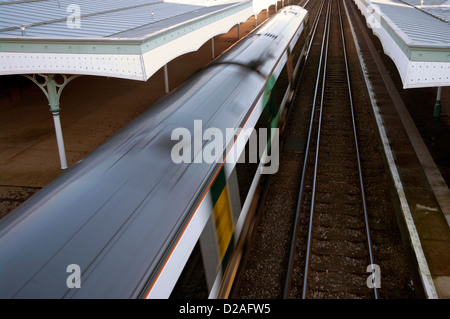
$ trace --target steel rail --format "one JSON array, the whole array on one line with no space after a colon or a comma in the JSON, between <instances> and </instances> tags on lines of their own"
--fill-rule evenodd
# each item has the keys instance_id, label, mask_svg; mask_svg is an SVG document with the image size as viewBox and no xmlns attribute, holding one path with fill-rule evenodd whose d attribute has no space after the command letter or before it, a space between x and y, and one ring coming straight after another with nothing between
<instances>
[{"instance_id":1,"label":"steel rail","mask_svg":"<svg viewBox=\"0 0 450 319\"><path fill-rule=\"evenodd\" d=\"M297 81L295 86L294 93L290 102L288 110L288 114L290 113L293 108L292 106L294 105L295 100L299 87L301 77L302 78L310 52L317 28L320 16L320 15L322 11L325 0L322 0L321 5L314 19L311 35L309 39L308 47L307 52L305 56L304 62ZM314 6L317 2L316 0L313 5ZM306 6L306 4L303 5Z\"/></svg>"},{"instance_id":2,"label":"steel rail","mask_svg":"<svg viewBox=\"0 0 450 319\"><path fill-rule=\"evenodd\" d=\"M287 271L285 281L285 287L284 291L283 298L287 299L290 289L291 275L293 264L295 249L295 239L297 235L297 231L298 223L301 207L301 202L304 186L305 173L307 165L312 133L312 128L314 120L314 115L315 111L320 78L320 74L322 65L323 52L325 39L326 25L326 21L323 36L324 38L322 42L320 57L314 96L313 104L311 109L311 113L308 137L303 168L302 172L301 183L297 205L297 207L291 244ZM321 4L317 14L315 18L313 30L310 41L304 65L305 65L311 49L313 40L314 40L321 14L322 14L325 0L320 3ZM301 81L298 81L297 86L295 91L297 92L298 88L298 83ZM292 101L294 101L295 95ZM328 18L328 12L327 15Z\"/></svg>"},{"instance_id":3,"label":"steel rail","mask_svg":"<svg viewBox=\"0 0 450 319\"><path fill-rule=\"evenodd\" d=\"M349 70L345 41L345 37L342 18L339 1L338 2L338 11L341 35L343 46L343 52L346 72L346 76L352 120L353 133L358 167L359 180L363 207L364 216L370 263L372 270L372 274L374 271L374 267L372 247L366 203L360 158L359 148L357 135L355 115L352 94ZM327 64L326 63L327 59L326 57L324 67L324 75L323 79L321 107L319 121L316 151L316 159L314 173L309 226L308 233L304 278L302 290L302 298L305 299L308 286L307 284L310 258L313 220L315 197L315 193L317 177L318 159L320 140L320 133L322 121L323 98L324 94L326 68ZM378 292L374 281L374 291L375 299L378 299ZM328 33L331 23L331 17L328 24ZM328 37L327 39L327 46L328 44Z\"/></svg>"},{"instance_id":4,"label":"steel rail","mask_svg":"<svg viewBox=\"0 0 450 319\"><path fill-rule=\"evenodd\" d=\"M347 80L352 120L354 137L358 167L359 179L360 184L363 207L365 223L365 227L368 245L370 264L373 274L375 270L373 266L374 263L371 238L370 233L368 215L367 211L363 179L360 159L360 155L357 135L355 115L353 102L349 70L345 40L345 37L341 12L340 6L340 2L338 0L338 8L340 23L341 33L343 44L343 49ZM374 283L374 291L375 299L378 299L378 293L375 281Z\"/></svg>"},{"instance_id":5,"label":"steel rail","mask_svg":"<svg viewBox=\"0 0 450 319\"><path fill-rule=\"evenodd\" d=\"M324 63L322 80L322 84L321 97L319 119L317 135L316 148L314 171L313 180L313 185L311 203L309 224L308 231L307 246L306 251L305 266L304 277L302 291L302 299L306 299L307 283L308 274L309 270L309 264L311 249L312 229L313 225L314 209L317 175L318 167L318 160L320 141L320 137L322 121L323 109L323 103L325 92L326 73L328 57L329 39L330 28L331 22L331 5L332 1L328 1L328 5L327 18L325 24L326 38L324 38L325 43L326 42Z\"/></svg>"}]
</instances>

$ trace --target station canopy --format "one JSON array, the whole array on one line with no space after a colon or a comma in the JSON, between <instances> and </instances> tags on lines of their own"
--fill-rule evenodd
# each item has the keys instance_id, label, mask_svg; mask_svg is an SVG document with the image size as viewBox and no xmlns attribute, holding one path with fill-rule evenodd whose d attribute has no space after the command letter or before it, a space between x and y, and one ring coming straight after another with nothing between
<instances>
[{"instance_id":1,"label":"station canopy","mask_svg":"<svg viewBox=\"0 0 450 319\"><path fill-rule=\"evenodd\" d=\"M360 10L365 17L368 25L381 42L385 53L394 61L401 77L404 88L431 87L450 86L450 0L354 0Z\"/></svg>"},{"instance_id":2,"label":"station canopy","mask_svg":"<svg viewBox=\"0 0 450 319\"><path fill-rule=\"evenodd\" d=\"M181 55L198 50L204 43L215 36L228 32L232 27L246 21L250 17L257 14L273 5L277 8L278 0L96 0L0 0L0 75L22 74L39 86L48 100L53 117L60 161L62 171L68 168L60 118L60 98L62 90L73 79L81 75L92 75L146 81L163 66L164 68L166 94L169 93L167 63Z\"/></svg>"},{"instance_id":3,"label":"station canopy","mask_svg":"<svg viewBox=\"0 0 450 319\"><path fill-rule=\"evenodd\" d=\"M186 53L195 51L208 40L215 36L229 31L234 25L244 22L250 17L278 2L274 0L168 0L164 1L148 0L0 0L0 75L13 74L70 74L106 76L146 81L150 77L159 69L173 59Z\"/></svg>"}]
</instances>

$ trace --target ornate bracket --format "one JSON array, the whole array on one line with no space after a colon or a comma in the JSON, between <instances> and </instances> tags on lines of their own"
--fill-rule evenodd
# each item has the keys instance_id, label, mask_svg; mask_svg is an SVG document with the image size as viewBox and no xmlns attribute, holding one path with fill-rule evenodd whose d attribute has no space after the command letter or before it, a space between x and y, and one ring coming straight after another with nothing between
<instances>
[{"instance_id":1,"label":"ornate bracket","mask_svg":"<svg viewBox=\"0 0 450 319\"><path fill-rule=\"evenodd\" d=\"M67 84L72 80L80 76L81 75L70 75L68 76L63 74L59 75L63 78L63 83L58 83L55 74L33 74L32 76L28 75L23 75L35 83L43 92L47 98L49 102L50 107L50 111L55 112L60 112L59 102L62 91Z\"/></svg>"},{"instance_id":2,"label":"ornate bracket","mask_svg":"<svg viewBox=\"0 0 450 319\"><path fill-rule=\"evenodd\" d=\"M49 102L50 108L51 113L52 111L57 141L61 165L62 170L67 169L67 163L61 125L59 117L60 107L59 108L60 103L59 102L62 91L67 84L72 80L80 76L81 75L61 75L62 79L63 79L62 84L58 82L54 74L33 74L32 76L28 75L23 75L27 78L34 82L43 92L47 98Z\"/></svg>"}]
</instances>

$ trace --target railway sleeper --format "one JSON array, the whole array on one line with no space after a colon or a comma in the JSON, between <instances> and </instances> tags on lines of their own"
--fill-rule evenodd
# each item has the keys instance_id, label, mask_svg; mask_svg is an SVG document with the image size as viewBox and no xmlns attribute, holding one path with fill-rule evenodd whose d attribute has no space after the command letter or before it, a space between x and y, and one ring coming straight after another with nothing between
<instances>
[{"instance_id":1,"label":"railway sleeper","mask_svg":"<svg viewBox=\"0 0 450 319\"><path fill-rule=\"evenodd\" d=\"M320 204L325 205L330 205L333 207L335 205L331 205L338 200L343 196L346 196L345 201L341 202L345 202L345 206L349 206L353 207L359 205L360 205L360 199L346 194L342 195L342 194L337 195L337 194L324 193L319 190L316 195L316 208L318 208ZM335 208L339 209L339 206L335 207ZM339 210L334 210L337 211Z\"/></svg>"},{"instance_id":2,"label":"railway sleeper","mask_svg":"<svg viewBox=\"0 0 450 319\"><path fill-rule=\"evenodd\" d=\"M332 149L324 148L320 151L326 154L341 154L352 155L351 159L355 160L355 152L352 147L349 146L349 144L342 142L344 143L340 143L334 144ZM332 129L326 129L328 130L323 130L321 133L321 137L325 138L332 137L336 137L336 133L337 132ZM345 137L350 141L344 141L346 142L353 141L353 134L348 133ZM344 137L343 135L340 136Z\"/></svg>"},{"instance_id":3,"label":"railway sleeper","mask_svg":"<svg viewBox=\"0 0 450 319\"><path fill-rule=\"evenodd\" d=\"M344 228L352 230L358 230L363 229L364 225L363 221L359 218L355 218L355 217L344 214L319 214L316 219L319 224L323 227L332 228Z\"/></svg>"},{"instance_id":4,"label":"railway sleeper","mask_svg":"<svg viewBox=\"0 0 450 319\"><path fill-rule=\"evenodd\" d=\"M338 180L333 180L326 174L324 174L324 176L327 181L319 182L317 184L323 192L327 192L331 193L342 194L352 195L355 196L360 195L361 191L359 187L357 185L353 185L348 183L348 179L346 175L342 175L340 179Z\"/></svg>"},{"instance_id":5,"label":"railway sleeper","mask_svg":"<svg viewBox=\"0 0 450 319\"><path fill-rule=\"evenodd\" d=\"M314 295L316 299L354 299L371 298L369 293L363 291L368 288L357 288L356 286L350 287L343 285L330 284L323 286L314 286L309 289L318 292L316 293L310 292L310 295Z\"/></svg>"},{"instance_id":6,"label":"railway sleeper","mask_svg":"<svg viewBox=\"0 0 450 319\"><path fill-rule=\"evenodd\" d=\"M338 159L332 158L325 163L321 163L319 160L319 170L321 167L326 169L331 168L336 168L341 170L346 168L352 170L356 170L357 168L357 164L353 161L347 161L343 162ZM347 173L345 170L343 172ZM339 175L343 175L342 173Z\"/></svg>"},{"instance_id":7,"label":"railway sleeper","mask_svg":"<svg viewBox=\"0 0 450 319\"><path fill-rule=\"evenodd\" d=\"M355 257L366 256L367 254L366 242L364 234L356 234L350 235L340 236L335 233L324 233L313 235L313 239L317 242L314 243L314 253L318 253L320 255L325 255L330 254L334 256L348 256ZM339 230L348 232L348 229L343 229ZM335 253L339 250L342 252ZM352 254L356 254L355 256Z\"/></svg>"},{"instance_id":8,"label":"railway sleeper","mask_svg":"<svg viewBox=\"0 0 450 319\"><path fill-rule=\"evenodd\" d=\"M350 274L346 272L331 272L325 273L321 272L319 273L315 273L310 275L310 282L308 285L308 291L310 292L315 291L327 293L344 293L356 295L361 296L370 296L370 291L366 284L367 276L361 276ZM333 296L329 296L329 297L333 298Z\"/></svg>"},{"instance_id":9,"label":"railway sleeper","mask_svg":"<svg viewBox=\"0 0 450 319\"><path fill-rule=\"evenodd\" d=\"M357 169L353 169L345 168L345 170L329 170L323 173L324 178L329 179L335 179L337 178L342 179L343 175L344 176L347 178L356 178L358 173L356 170ZM327 166L322 166L325 168L327 168ZM320 166L319 164L319 168L320 170Z\"/></svg>"},{"instance_id":10,"label":"railway sleeper","mask_svg":"<svg viewBox=\"0 0 450 319\"><path fill-rule=\"evenodd\" d=\"M367 258L367 251L366 247L362 248L360 248L357 250L341 247L338 249L334 247L314 247L314 254L318 256L338 256L356 258ZM350 245L350 242L346 243Z\"/></svg>"},{"instance_id":11,"label":"railway sleeper","mask_svg":"<svg viewBox=\"0 0 450 319\"><path fill-rule=\"evenodd\" d=\"M349 273L360 276L363 276L367 274L366 270L367 266L366 263L362 262L358 259L358 265L345 265L334 260L333 261L318 263L311 265L311 270L317 272L323 272L327 273L330 272Z\"/></svg>"}]
</instances>

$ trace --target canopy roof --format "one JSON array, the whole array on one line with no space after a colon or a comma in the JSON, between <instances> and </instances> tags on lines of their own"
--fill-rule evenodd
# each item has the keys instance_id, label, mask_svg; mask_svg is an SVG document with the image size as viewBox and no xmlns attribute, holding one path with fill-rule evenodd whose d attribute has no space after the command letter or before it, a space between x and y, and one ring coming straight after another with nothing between
<instances>
[{"instance_id":1,"label":"canopy roof","mask_svg":"<svg viewBox=\"0 0 450 319\"><path fill-rule=\"evenodd\" d=\"M251 16L277 2L273 0L184 0L161 1L155 0L95 0L29 0L17 1L0 0L0 75L5 74L55 73L96 75L141 80L145 81L160 68L171 60L186 53L195 51L208 40L219 34L225 33L235 25L245 21Z\"/></svg>"},{"instance_id":2,"label":"canopy roof","mask_svg":"<svg viewBox=\"0 0 450 319\"><path fill-rule=\"evenodd\" d=\"M440 86L450 86L450 23L445 19L449 17L445 12L450 8L449 4L440 4L443 0L426 0L428 7L413 4L421 0L354 0L357 5L364 15L368 24L379 38L386 54L390 56L395 63L401 76L404 88Z\"/></svg>"}]
</instances>

